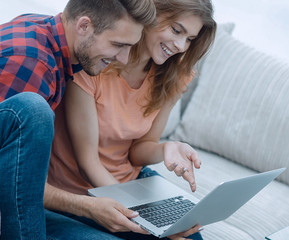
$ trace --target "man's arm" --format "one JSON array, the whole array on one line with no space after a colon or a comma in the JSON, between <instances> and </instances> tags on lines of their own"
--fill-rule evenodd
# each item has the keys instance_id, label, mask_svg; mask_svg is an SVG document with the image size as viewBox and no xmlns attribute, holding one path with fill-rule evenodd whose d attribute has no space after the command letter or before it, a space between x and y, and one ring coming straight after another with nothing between
<instances>
[{"instance_id":1,"label":"man's arm","mask_svg":"<svg viewBox=\"0 0 289 240\"><path fill-rule=\"evenodd\" d=\"M0 70L1 74L0 81L0 102L18 93L25 92L34 92L40 95L48 102L52 109L54 109L56 105L56 100L51 96L55 94L50 88L49 85L56 85L55 80L51 70L50 66L40 61L36 58L18 55L12 55L14 56L0 57Z\"/></svg>"},{"instance_id":2,"label":"man's arm","mask_svg":"<svg viewBox=\"0 0 289 240\"><path fill-rule=\"evenodd\" d=\"M50 184L46 183L44 197L44 205L46 209L60 211L70 213L78 216L82 216L93 220L107 229L112 232L120 232L131 231L144 234L147 234L147 232L128 219L138 216L138 213L128 209L119 203L111 199L105 198L99 198L82 195L75 194L56 188Z\"/></svg>"}]
</instances>

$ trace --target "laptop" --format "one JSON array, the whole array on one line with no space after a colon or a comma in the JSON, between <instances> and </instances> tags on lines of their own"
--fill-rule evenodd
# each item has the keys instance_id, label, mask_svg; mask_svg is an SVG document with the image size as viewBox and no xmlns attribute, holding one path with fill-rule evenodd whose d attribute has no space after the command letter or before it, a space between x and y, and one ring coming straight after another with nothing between
<instances>
[{"instance_id":1,"label":"laptop","mask_svg":"<svg viewBox=\"0 0 289 240\"><path fill-rule=\"evenodd\" d=\"M185 231L197 224L204 226L213 223L224 220L230 216L285 170L287 168L282 168L261 173L235 180L224 182L219 185L202 199L200 201L191 194L160 176L155 176L131 181L124 183L89 189L87 194L97 197L108 197L116 200L128 208L140 212L138 217L130 219L152 234L160 238L168 236Z\"/></svg>"}]
</instances>

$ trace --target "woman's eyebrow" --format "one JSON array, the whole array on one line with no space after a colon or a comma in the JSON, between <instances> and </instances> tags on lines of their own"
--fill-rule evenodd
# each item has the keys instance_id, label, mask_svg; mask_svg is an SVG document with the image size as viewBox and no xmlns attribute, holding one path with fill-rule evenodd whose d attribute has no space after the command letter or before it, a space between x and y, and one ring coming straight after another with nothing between
<instances>
[{"instance_id":1,"label":"woman's eyebrow","mask_svg":"<svg viewBox=\"0 0 289 240\"><path fill-rule=\"evenodd\" d=\"M181 28L183 28L181 29L185 32L183 33L187 33L187 31L183 25L177 22L174 23L176 24Z\"/></svg>"},{"instance_id":2,"label":"woman's eyebrow","mask_svg":"<svg viewBox=\"0 0 289 240\"><path fill-rule=\"evenodd\" d=\"M175 22L175 24L177 24L182 30L186 35L188 33L187 30L181 23ZM196 35L192 35L191 37L196 37Z\"/></svg>"}]
</instances>

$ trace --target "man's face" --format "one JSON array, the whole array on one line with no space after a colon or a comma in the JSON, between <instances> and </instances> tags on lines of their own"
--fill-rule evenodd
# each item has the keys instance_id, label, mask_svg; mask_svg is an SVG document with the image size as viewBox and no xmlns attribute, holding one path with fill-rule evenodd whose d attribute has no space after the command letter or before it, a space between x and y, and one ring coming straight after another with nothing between
<instances>
[{"instance_id":1,"label":"man's face","mask_svg":"<svg viewBox=\"0 0 289 240\"><path fill-rule=\"evenodd\" d=\"M126 64L128 60L129 52L132 46L140 40L143 28L143 26L134 22L134 21L127 17L125 17L115 23L113 28L105 31L97 35L93 33L93 29L87 34L78 39L75 44L74 51L75 58L79 62L83 69L86 73L92 76L99 74L101 70L107 67L110 62L114 61L118 61L124 64Z\"/></svg>"}]
</instances>

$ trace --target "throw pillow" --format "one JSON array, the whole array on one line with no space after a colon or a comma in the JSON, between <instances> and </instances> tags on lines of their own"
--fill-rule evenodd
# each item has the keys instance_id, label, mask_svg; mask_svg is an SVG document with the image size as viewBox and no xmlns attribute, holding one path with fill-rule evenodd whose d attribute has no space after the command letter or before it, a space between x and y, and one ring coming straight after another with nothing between
<instances>
[{"instance_id":1,"label":"throw pillow","mask_svg":"<svg viewBox=\"0 0 289 240\"><path fill-rule=\"evenodd\" d=\"M181 121L176 130L169 139L183 141L205 150L210 151L258 171L264 171L287 166L287 170L278 179L289 184L289 110L289 68L288 64L281 62L242 43L235 39L231 35L219 28L217 32L216 39L210 52L205 58L201 68L198 84L186 108Z\"/></svg>"},{"instance_id":2,"label":"throw pillow","mask_svg":"<svg viewBox=\"0 0 289 240\"><path fill-rule=\"evenodd\" d=\"M185 93L183 95L181 99L181 116L182 116L191 97L191 96L194 91L196 87L198 82L198 78L200 71L202 65L206 57L203 57L196 65L194 69L195 73L195 79L189 84L187 89ZM219 24L218 26L217 35L219 31L224 31L229 34L233 34L232 33L235 27L235 24L233 23L227 23L223 24Z\"/></svg>"},{"instance_id":3,"label":"throw pillow","mask_svg":"<svg viewBox=\"0 0 289 240\"><path fill-rule=\"evenodd\" d=\"M182 115L188 102L191 97L192 93L194 90L197 84L198 80L198 74L200 66L203 60L200 60L195 69L196 74L194 80L190 82L186 91L181 98L175 105L171 111L170 115L167 122L166 126L163 132L161 137L162 139L167 138L174 132L176 128L180 121ZM234 28L234 24L232 23L225 23L227 24L222 24L218 27L221 28L223 32L224 31L231 34Z\"/></svg>"},{"instance_id":4,"label":"throw pillow","mask_svg":"<svg viewBox=\"0 0 289 240\"><path fill-rule=\"evenodd\" d=\"M172 109L169 116L166 126L162 134L161 138L168 138L173 132L176 128L180 121L181 104L181 100L178 100L175 105Z\"/></svg>"}]
</instances>

